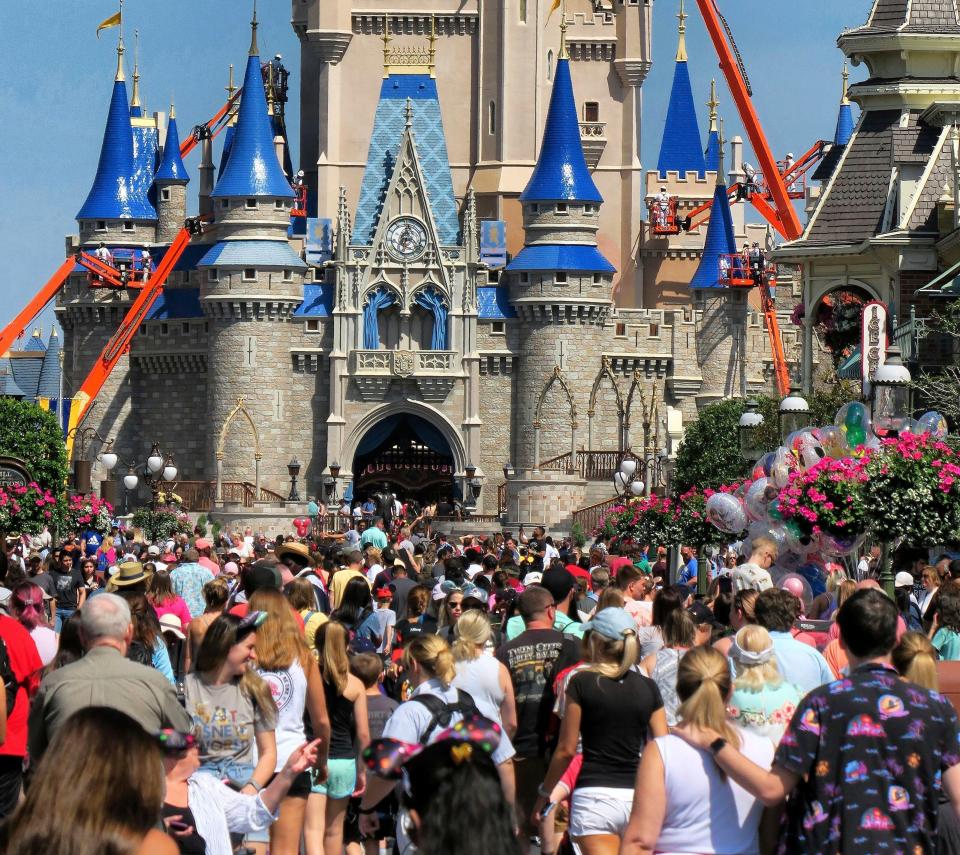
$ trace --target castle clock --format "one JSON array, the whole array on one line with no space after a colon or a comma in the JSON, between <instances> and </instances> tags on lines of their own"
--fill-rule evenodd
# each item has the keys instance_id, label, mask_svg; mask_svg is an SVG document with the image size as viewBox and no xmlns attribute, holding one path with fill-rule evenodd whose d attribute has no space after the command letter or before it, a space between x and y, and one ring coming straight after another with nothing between
<instances>
[{"instance_id":1,"label":"castle clock","mask_svg":"<svg viewBox=\"0 0 960 855\"><path fill-rule=\"evenodd\" d=\"M387 229L386 236L386 242L390 252L396 259L405 262L413 261L424 252L427 242L427 235L426 230L421 222L411 217L401 217L394 220Z\"/></svg>"}]
</instances>

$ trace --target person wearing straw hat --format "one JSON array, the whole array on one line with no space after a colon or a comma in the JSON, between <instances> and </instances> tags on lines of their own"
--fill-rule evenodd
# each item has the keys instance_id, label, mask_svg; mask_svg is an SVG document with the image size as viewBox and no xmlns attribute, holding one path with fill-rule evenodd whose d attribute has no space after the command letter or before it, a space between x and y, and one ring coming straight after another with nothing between
<instances>
[{"instance_id":1,"label":"person wearing straw hat","mask_svg":"<svg viewBox=\"0 0 960 855\"><path fill-rule=\"evenodd\" d=\"M147 584L152 575L139 561L128 561L119 565L118 572L111 577L107 585L107 592L115 592L120 589L127 591L141 591L145 594Z\"/></svg>"}]
</instances>

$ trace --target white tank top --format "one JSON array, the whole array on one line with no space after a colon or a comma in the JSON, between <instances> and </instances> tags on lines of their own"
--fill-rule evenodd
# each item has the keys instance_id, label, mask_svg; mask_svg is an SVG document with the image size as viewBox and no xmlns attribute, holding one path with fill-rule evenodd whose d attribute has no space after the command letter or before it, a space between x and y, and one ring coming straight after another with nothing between
<instances>
[{"instance_id":1,"label":"white tank top","mask_svg":"<svg viewBox=\"0 0 960 855\"><path fill-rule=\"evenodd\" d=\"M475 659L456 662L456 676L452 685L466 692L472 696L478 708L483 715L502 724L500 707L505 695L499 684L500 661L490 656L482 655Z\"/></svg>"},{"instance_id":2,"label":"white tank top","mask_svg":"<svg viewBox=\"0 0 960 855\"><path fill-rule=\"evenodd\" d=\"M660 855L679 855L689 853L701 853L705 855L755 855L759 852L757 831L763 807L762 803L728 778L723 778L709 751L695 749L677 736L669 735L654 739L664 764L666 805L665 815L655 850ZM770 740L737 728L741 741L741 753L763 768L769 768L773 758L774 748Z\"/></svg>"},{"instance_id":3,"label":"white tank top","mask_svg":"<svg viewBox=\"0 0 960 855\"><path fill-rule=\"evenodd\" d=\"M258 671L269 687L278 711L277 725L275 733L277 749L276 771L280 771L293 751L306 740L303 720L306 700L307 678L299 662L295 661L288 669L280 671Z\"/></svg>"}]
</instances>

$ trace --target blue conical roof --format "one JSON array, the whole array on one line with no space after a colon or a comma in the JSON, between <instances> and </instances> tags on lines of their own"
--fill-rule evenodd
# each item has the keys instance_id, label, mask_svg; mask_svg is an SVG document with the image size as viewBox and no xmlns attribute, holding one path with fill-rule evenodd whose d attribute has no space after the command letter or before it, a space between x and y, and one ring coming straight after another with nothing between
<instances>
[{"instance_id":1,"label":"blue conical roof","mask_svg":"<svg viewBox=\"0 0 960 855\"><path fill-rule=\"evenodd\" d=\"M689 172L695 172L700 178L704 176L706 168L687 62L679 59L675 64L674 76L658 161L658 171L661 178L667 178L667 171L675 171L682 176Z\"/></svg>"},{"instance_id":2,"label":"blue conical roof","mask_svg":"<svg viewBox=\"0 0 960 855\"><path fill-rule=\"evenodd\" d=\"M584 158L580 135L580 128L572 84L568 58L560 58L557 64L539 157L530 180L520 197L520 201L578 201L600 204L602 198L590 174Z\"/></svg>"},{"instance_id":3,"label":"blue conical roof","mask_svg":"<svg viewBox=\"0 0 960 855\"><path fill-rule=\"evenodd\" d=\"M96 175L86 200L76 216L76 220L105 219L124 219L157 220L156 212L145 193L137 189L133 181L134 165L133 139L126 88L123 80L115 80Z\"/></svg>"},{"instance_id":4,"label":"blue conical roof","mask_svg":"<svg viewBox=\"0 0 960 855\"><path fill-rule=\"evenodd\" d=\"M177 125L175 116L171 115L167 126L167 130L161 163L154 177L156 182L177 182L188 183L190 179L180 154L180 143Z\"/></svg>"},{"instance_id":5,"label":"blue conical roof","mask_svg":"<svg viewBox=\"0 0 960 855\"><path fill-rule=\"evenodd\" d=\"M212 197L240 197L261 196L293 198L295 194L284 174L273 145L273 130L269 117L258 55L249 55L247 64L235 133L226 167L222 170L213 193Z\"/></svg>"},{"instance_id":6,"label":"blue conical roof","mask_svg":"<svg viewBox=\"0 0 960 855\"><path fill-rule=\"evenodd\" d=\"M41 338L39 329L35 329L33 333L22 350L29 352L43 352L47 349Z\"/></svg>"},{"instance_id":7,"label":"blue conical roof","mask_svg":"<svg viewBox=\"0 0 960 855\"><path fill-rule=\"evenodd\" d=\"M61 368L59 358L62 347L61 341L55 329L51 332L40 373L37 393L38 397L58 398L59 394Z\"/></svg>"},{"instance_id":8,"label":"blue conical roof","mask_svg":"<svg viewBox=\"0 0 960 855\"><path fill-rule=\"evenodd\" d=\"M703 251L698 268L690 282L691 288L710 288L723 287L720 281L720 255L735 255L736 249L731 212L729 206L727 189L724 183L717 183L710 213L710 217Z\"/></svg>"},{"instance_id":9,"label":"blue conical roof","mask_svg":"<svg viewBox=\"0 0 960 855\"><path fill-rule=\"evenodd\" d=\"M851 104L845 100L841 104L838 116L834 139L834 143L839 146L845 146L849 142L852 135L854 124Z\"/></svg>"},{"instance_id":10,"label":"blue conical roof","mask_svg":"<svg viewBox=\"0 0 960 855\"><path fill-rule=\"evenodd\" d=\"M236 130L235 125L231 124L226 127L224 134L224 141L217 173L220 177L224 172L228 162Z\"/></svg>"},{"instance_id":11,"label":"blue conical roof","mask_svg":"<svg viewBox=\"0 0 960 855\"><path fill-rule=\"evenodd\" d=\"M704 157L706 170L715 172L719 170L720 164L720 151L719 132L712 129L709 133L707 146Z\"/></svg>"}]
</instances>

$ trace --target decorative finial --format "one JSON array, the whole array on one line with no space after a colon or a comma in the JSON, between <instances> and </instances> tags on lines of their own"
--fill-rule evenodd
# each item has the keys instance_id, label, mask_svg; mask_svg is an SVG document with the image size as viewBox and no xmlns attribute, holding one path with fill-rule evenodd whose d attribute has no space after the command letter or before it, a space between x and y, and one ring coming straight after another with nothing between
<instances>
[{"instance_id":1,"label":"decorative finial","mask_svg":"<svg viewBox=\"0 0 960 855\"><path fill-rule=\"evenodd\" d=\"M115 77L115 81L124 81L125 77L122 58L125 51L123 39L123 0L120 0L120 16L118 42L116 50L118 56L117 69Z\"/></svg>"},{"instance_id":2,"label":"decorative finial","mask_svg":"<svg viewBox=\"0 0 960 855\"><path fill-rule=\"evenodd\" d=\"M406 100L405 111L405 127L409 129L412 128L413 118L413 101L409 96Z\"/></svg>"},{"instance_id":3,"label":"decorative finial","mask_svg":"<svg viewBox=\"0 0 960 855\"><path fill-rule=\"evenodd\" d=\"M258 56L259 52L257 42L257 32L258 24L256 10L256 0L253 1L253 13L251 23L251 42L249 52L249 56Z\"/></svg>"},{"instance_id":4,"label":"decorative finial","mask_svg":"<svg viewBox=\"0 0 960 855\"><path fill-rule=\"evenodd\" d=\"M267 64L268 75L267 88L266 86L268 115L273 116L275 111L274 108L274 85L273 81L274 71L274 66L272 62Z\"/></svg>"},{"instance_id":5,"label":"decorative finial","mask_svg":"<svg viewBox=\"0 0 960 855\"><path fill-rule=\"evenodd\" d=\"M134 63L133 82L133 89L130 107L141 107L139 87L140 76L138 66L139 44L139 30L135 29Z\"/></svg>"},{"instance_id":6,"label":"decorative finial","mask_svg":"<svg viewBox=\"0 0 960 855\"><path fill-rule=\"evenodd\" d=\"M844 63L842 71L842 93L841 104L844 105L849 104L848 89L849 71L846 63Z\"/></svg>"},{"instance_id":7,"label":"decorative finial","mask_svg":"<svg viewBox=\"0 0 960 855\"><path fill-rule=\"evenodd\" d=\"M436 34L436 22L435 15L431 14L431 29L429 41L429 69L431 78L435 77Z\"/></svg>"},{"instance_id":8,"label":"decorative finial","mask_svg":"<svg viewBox=\"0 0 960 855\"><path fill-rule=\"evenodd\" d=\"M561 0L561 17L560 24L561 38L558 59L569 59L569 55L566 42L567 21L566 16L566 0Z\"/></svg>"},{"instance_id":9,"label":"decorative finial","mask_svg":"<svg viewBox=\"0 0 960 855\"><path fill-rule=\"evenodd\" d=\"M679 11L676 17L679 19L678 32L678 45L676 57L676 62L687 62L687 55L685 41L685 34L686 28L685 21L687 17L684 8L684 0L680 0Z\"/></svg>"},{"instance_id":10,"label":"decorative finial","mask_svg":"<svg viewBox=\"0 0 960 855\"><path fill-rule=\"evenodd\" d=\"M175 106L174 101L172 96L170 105L169 116L170 120L174 120L176 117Z\"/></svg>"},{"instance_id":11,"label":"decorative finial","mask_svg":"<svg viewBox=\"0 0 960 855\"><path fill-rule=\"evenodd\" d=\"M719 119L718 146L718 157L717 184L725 186L724 171L725 138L723 128L723 120Z\"/></svg>"},{"instance_id":12,"label":"decorative finial","mask_svg":"<svg viewBox=\"0 0 960 855\"><path fill-rule=\"evenodd\" d=\"M716 79L711 80L710 98L707 104L710 111L709 115L710 123L710 132L717 131L717 120L718 116L717 109L719 103L716 90Z\"/></svg>"},{"instance_id":13,"label":"decorative finial","mask_svg":"<svg viewBox=\"0 0 960 855\"><path fill-rule=\"evenodd\" d=\"M384 14L383 34L382 38L383 44L384 68L383 78L389 77L390 61L390 49L389 47L391 40L389 33L389 16Z\"/></svg>"}]
</instances>

